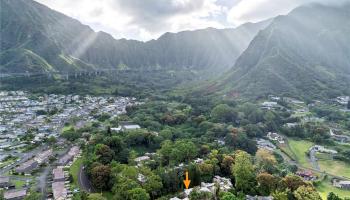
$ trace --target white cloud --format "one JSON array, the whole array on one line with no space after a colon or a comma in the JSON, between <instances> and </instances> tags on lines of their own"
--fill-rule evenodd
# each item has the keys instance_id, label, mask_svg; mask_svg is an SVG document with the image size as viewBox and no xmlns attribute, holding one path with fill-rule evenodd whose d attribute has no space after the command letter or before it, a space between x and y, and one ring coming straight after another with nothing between
<instances>
[{"instance_id":1,"label":"white cloud","mask_svg":"<svg viewBox=\"0 0 350 200\"><path fill-rule=\"evenodd\" d=\"M247 22L256 22L282 14L285 14L294 8L304 3L315 2L329 2L350 1L348 0L249 0L35 0L76 19L83 23L89 25L97 31L104 31L110 33L116 38L123 38L145 40L156 38L165 32L176 32L186 30L191 30L210 27L219 28L230 27Z\"/></svg>"},{"instance_id":2,"label":"white cloud","mask_svg":"<svg viewBox=\"0 0 350 200\"><path fill-rule=\"evenodd\" d=\"M217 0L127 0L101 0L97 1L87 0L35 0L46 5L51 8L77 19L83 23L89 25L97 31L102 30L111 34L117 38L130 38L134 39L147 40L158 37L165 32L176 32L184 30L212 27L220 28L224 27L220 21L215 19L216 17L224 12L225 8L217 4Z\"/></svg>"},{"instance_id":3,"label":"white cloud","mask_svg":"<svg viewBox=\"0 0 350 200\"><path fill-rule=\"evenodd\" d=\"M247 21L252 22L256 22L265 19L274 17L278 15L282 15L286 14L295 8L303 4L312 3L316 2L326 4L337 4L347 2L350 0L282 0L284 1L278 0L242 0L232 7L228 13L227 17L227 21L234 24L241 24L247 22Z\"/></svg>"}]
</instances>

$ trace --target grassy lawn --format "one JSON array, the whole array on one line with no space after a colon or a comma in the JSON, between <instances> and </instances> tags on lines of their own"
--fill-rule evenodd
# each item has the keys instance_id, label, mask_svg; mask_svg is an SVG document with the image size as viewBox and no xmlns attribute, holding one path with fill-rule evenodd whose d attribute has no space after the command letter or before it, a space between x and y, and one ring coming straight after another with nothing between
<instances>
[{"instance_id":1,"label":"grassy lawn","mask_svg":"<svg viewBox=\"0 0 350 200\"><path fill-rule=\"evenodd\" d=\"M69 130L73 128L73 126L71 125L67 126L65 126L62 128L62 132L68 131Z\"/></svg>"},{"instance_id":2,"label":"grassy lawn","mask_svg":"<svg viewBox=\"0 0 350 200\"><path fill-rule=\"evenodd\" d=\"M12 180L14 181L10 181L15 185L16 189L22 188L26 183L26 181L20 180Z\"/></svg>"},{"instance_id":3,"label":"grassy lawn","mask_svg":"<svg viewBox=\"0 0 350 200\"><path fill-rule=\"evenodd\" d=\"M330 192L334 192L336 194L341 198L348 197L350 196L350 191L344 190L338 189L340 188L333 187L329 179L327 180L325 180L318 186L316 188L320 194L322 198L322 199L326 200L328 195Z\"/></svg>"},{"instance_id":4,"label":"grassy lawn","mask_svg":"<svg viewBox=\"0 0 350 200\"><path fill-rule=\"evenodd\" d=\"M317 152L316 155L317 159L319 159L319 161L322 160L328 160L332 159L332 158L330 154L322 153Z\"/></svg>"},{"instance_id":5,"label":"grassy lawn","mask_svg":"<svg viewBox=\"0 0 350 200\"><path fill-rule=\"evenodd\" d=\"M14 163L18 158L19 157L9 157L2 162L0 162L0 168L2 168L6 166Z\"/></svg>"},{"instance_id":6,"label":"grassy lawn","mask_svg":"<svg viewBox=\"0 0 350 200\"><path fill-rule=\"evenodd\" d=\"M110 193L104 192L106 193L102 193L102 195L99 193L93 193L89 194L88 200L89 199L102 199L104 197L106 200L113 199L113 195Z\"/></svg>"},{"instance_id":7,"label":"grassy lawn","mask_svg":"<svg viewBox=\"0 0 350 200\"><path fill-rule=\"evenodd\" d=\"M350 165L346 163L341 161L331 160L319 160L318 162L320 167L322 171L326 171L326 172L334 175L341 176L345 177L350 178Z\"/></svg>"},{"instance_id":8,"label":"grassy lawn","mask_svg":"<svg viewBox=\"0 0 350 200\"><path fill-rule=\"evenodd\" d=\"M296 159L296 160L301 166L310 168L312 167L310 163L306 154L311 146L315 145L311 142L303 140L299 140L289 139L288 141L290 149Z\"/></svg>"},{"instance_id":9,"label":"grassy lawn","mask_svg":"<svg viewBox=\"0 0 350 200\"><path fill-rule=\"evenodd\" d=\"M71 166L69 170L69 173L72 175L73 179L72 187L77 187L79 186L78 181L78 175L80 167L80 165L81 165L83 161L82 158L78 158Z\"/></svg>"},{"instance_id":10,"label":"grassy lawn","mask_svg":"<svg viewBox=\"0 0 350 200\"><path fill-rule=\"evenodd\" d=\"M282 145L278 145L278 146L281 151L282 152L288 156L291 160L295 160L296 159L293 153L289 147L288 145L284 144Z\"/></svg>"}]
</instances>

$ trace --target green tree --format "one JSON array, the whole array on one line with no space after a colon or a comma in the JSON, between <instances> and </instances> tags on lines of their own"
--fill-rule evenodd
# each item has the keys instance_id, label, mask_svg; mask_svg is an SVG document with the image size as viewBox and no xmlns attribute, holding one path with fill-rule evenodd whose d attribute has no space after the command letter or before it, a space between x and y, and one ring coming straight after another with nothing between
<instances>
[{"instance_id":1,"label":"green tree","mask_svg":"<svg viewBox=\"0 0 350 200\"><path fill-rule=\"evenodd\" d=\"M257 179L259 192L264 196L268 196L273 191L277 188L277 178L270 174L266 173L262 173L258 175L256 179Z\"/></svg>"},{"instance_id":2,"label":"green tree","mask_svg":"<svg viewBox=\"0 0 350 200\"><path fill-rule=\"evenodd\" d=\"M235 163L233 167L233 174L235 178L235 185L237 190L242 191L245 193L250 193L255 186L255 179L254 168L251 159L251 155L246 152L242 151L237 151L235 155Z\"/></svg>"},{"instance_id":3,"label":"green tree","mask_svg":"<svg viewBox=\"0 0 350 200\"><path fill-rule=\"evenodd\" d=\"M307 186L307 184L303 181L301 177L294 175L288 175L282 179L282 186L284 189L288 189L292 191L290 192L294 192L297 189L302 186Z\"/></svg>"},{"instance_id":4,"label":"green tree","mask_svg":"<svg viewBox=\"0 0 350 200\"><path fill-rule=\"evenodd\" d=\"M80 138L81 137L81 133L78 132L73 129L75 128L71 128L71 129L66 130L61 134L62 136L63 137L70 141L74 141Z\"/></svg>"},{"instance_id":5,"label":"green tree","mask_svg":"<svg viewBox=\"0 0 350 200\"><path fill-rule=\"evenodd\" d=\"M95 148L95 154L97 157L98 161L105 165L110 163L113 159L115 155L113 151L106 145L102 144L97 144Z\"/></svg>"},{"instance_id":6,"label":"green tree","mask_svg":"<svg viewBox=\"0 0 350 200\"><path fill-rule=\"evenodd\" d=\"M330 192L327 197L327 200L342 200L339 196L332 192Z\"/></svg>"},{"instance_id":7,"label":"green tree","mask_svg":"<svg viewBox=\"0 0 350 200\"><path fill-rule=\"evenodd\" d=\"M42 198L42 194L39 193L34 191L31 191L30 194L25 197L24 200L37 200Z\"/></svg>"},{"instance_id":8,"label":"green tree","mask_svg":"<svg viewBox=\"0 0 350 200\"><path fill-rule=\"evenodd\" d=\"M222 198L219 199L221 200L238 200L238 198L233 194L229 192L226 192L222 197Z\"/></svg>"},{"instance_id":9,"label":"green tree","mask_svg":"<svg viewBox=\"0 0 350 200\"><path fill-rule=\"evenodd\" d=\"M319 194L313 187L309 186L301 186L293 193L296 199L299 200L322 200L322 199Z\"/></svg>"},{"instance_id":10,"label":"green tree","mask_svg":"<svg viewBox=\"0 0 350 200\"><path fill-rule=\"evenodd\" d=\"M4 200L4 190L2 189L0 189L0 200Z\"/></svg>"},{"instance_id":11,"label":"green tree","mask_svg":"<svg viewBox=\"0 0 350 200\"><path fill-rule=\"evenodd\" d=\"M149 194L147 193L145 189L139 188L135 188L133 189L129 191L128 190L129 195L129 199L132 200L149 200L150 198Z\"/></svg>"},{"instance_id":12,"label":"green tree","mask_svg":"<svg viewBox=\"0 0 350 200\"><path fill-rule=\"evenodd\" d=\"M204 162L206 163L202 163L198 165L198 166L200 173L202 181L207 182L208 182L212 181L214 174L214 166L210 163Z\"/></svg>"},{"instance_id":13,"label":"green tree","mask_svg":"<svg viewBox=\"0 0 350 200\"><path fill-rule=\"evenodd\" d=\"M47 141L49 141L47 142L51 145L55 144L57 140L54 136L50 136Z\"/></svg>"},{"instance_id":14,"label":"green tree","mask_svg":"<svg viewBox=\"0 0 350 200\"><path fill-rule=\"evenodd\" d=\"M113 191L115 195L114 194L114 199L121 200L129 199L129 191L135 188L140 188L140 185L135 181L131 179L124 177L119 177L116 183L114 184Z\"/></svg>"},{"instance_id":15,"label":"green tree","mask_svg":"<svg viewBox=\"0 0 350 200\"><path fill-rule=\"evenodd\" d=\"M213 199L213 195L209 192L202 192L197 189L193 189L189 196L189 199L192 200L211 200Z\"/></svg>"},{"instance_id":16,"label":"green tree","mask_svg":"<svg viewBox=\"0 0 350 200\"><path fill-rule=\"evenodd\" d=\"M92 175L91 173L92 178L92 182L95 188L103 190L108 190L110 186L109 184L110 178L111 170L109 166L102 165L98 165L92 169Z\"/></svg>"},{"instance_id":17,"label":"green tree","mask_svg":"<svg viewBox=\"0 0 350 200\"><path fill-rule=\"evenodd\" d=\"M284 191L275 191L272 195L273 199L276 200L288 200L288 193Z\"/></svg>"},{"instance_id":18,"label":"green tree","mask_svg":"<svg viewBox=\"0 0 350 200\"><path fill-rule=\"evenodd\" d=\"M234 158L232 156L226 155L225 155L222 160L221 165L220 163L222 173L227 176L228 174L229 176L232 170L232 167L234 162Z\"/></svg>"},{"instance_id":19,"label":"green tree","mask_svg":"<svg viewBox=\"0 0 350 200\"><path fill-rule=\"evenodd\" d=\"M271 174L273 174L276 170L275 165L276 167L277 162L275 157L274 156L270 151L263 149L259 149L256 153L255 157L257 168L258 166L259 171L263 172L267 172Z\"/></svg>"},{"instance_id":20,"label":"green tree","mask_svg":"<svg viewBox=\"0 0 350 200\"><path fill-rule=\"evenodd\" d=\"M135 159L137 158L138 154L135 150L131 150L129 153L128 160L129 165L135 165L136 163Z\"/></svg>"},{"instance_id":21,"label":"green tree","mask_svg":"<svg viewBox=\"0 0 350 200\"><path fill-rule=\"evenodd\" d=\"M176 162L187 162L191 160L197 156L198 152L198 150L196 146L193 142L186 140L179 140L174 143L173 148L170 155L170 160L172 160Z\"/></svg>"},{"instance_id":22,"label":"green tree","mask_svg":"<svg viewBox=\"0 0 350 200\"><path fill-rule=\"evenodd\" d=\"M232 107L231 107L226 104L220 104L213 108L213 109L211 112L211 116L214 121L219 122L234 122L236 119L237 115Z\"/></svg>"},{"instance_id":23,"label":"green tree","mask_svg":"<svg viewBox=\"0 0 350 200\"><path fill-rule=\"evenodd\" d=\"M143 189L144 189L149 193L150 193L152 197L153 197L160 193L160 191L162 188L163 187L161 178L157 175L153 173L150 170L150 175L146 174L147 181L143 184L142 185Z\"/></svg>"},{"instance_id":24,"label":"green tree","mask_svg":"<svg viewBox=\"0 0 350 200\"><path fill-rule=\"evenodd\" d=\"M163 163L167 165L169 163L170 159L170 155L173 149L173 143L169 140L164 140L166 141L162 142L161 147L158 151L162 158Z\"/></svg>"}]
</instances>

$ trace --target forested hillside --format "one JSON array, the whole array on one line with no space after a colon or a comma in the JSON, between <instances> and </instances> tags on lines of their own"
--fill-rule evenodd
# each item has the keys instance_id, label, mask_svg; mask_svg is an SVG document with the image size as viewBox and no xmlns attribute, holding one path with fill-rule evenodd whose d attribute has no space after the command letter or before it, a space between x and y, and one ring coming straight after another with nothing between
<instances>
[{"instance_id":1,"label":"forested hillside","mask_svg":"<svg viewBox=\"0 0 350 200\"><path fill-rule=\"evenodd\" d=\"M246 51L241 55L228 75L222 78L211 86L210 90L215 92L219 91L223 94L231 96L257 96L269 94L287 94L295 96L308 96L321 97L330 96L332 97L343 94L349 94L350 82L350 38L350 4L340 7L326 6L315 4L311 5L303 6L296 9L286 16L282 16L275 18L271 24L264 30L259 33L253 40Z\"/></svg>"},{"instance_id":2,"label":"forested hillside","mask_svg":"<svg viewBox=\"0 0 350 200\"><path fill-rule=\"evenodd\" d=\"M246 48L258 31L266 27L270 21L253 24L246 24L234 29L227 29L219 30L210 28L202 30L173 33L166 33L158 39L147 42L143 42L123 39L117 40L107 33L101 32L95 32L89 27L82 24L78 21L59 13L31 0L1 0L1 55L0 71L4 73L37 72L76 71L97 69L176 69L192 69L200 71L207 71L221 73L229 69L238 57Z\"/></svg>"}]
</instances>

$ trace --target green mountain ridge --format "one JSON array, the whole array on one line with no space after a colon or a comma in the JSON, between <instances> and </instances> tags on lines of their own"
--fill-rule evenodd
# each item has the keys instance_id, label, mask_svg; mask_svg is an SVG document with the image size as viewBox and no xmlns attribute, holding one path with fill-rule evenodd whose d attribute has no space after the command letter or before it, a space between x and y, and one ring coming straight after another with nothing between
<instances>
[{"instance_id":1,"label":"green mountain ridge","mask_svg":"<svg viewBox=\"0 0 350 200\"><path fill-rule=\"evenodd\" d=\"M297 8L287 15L275 18L267 28L259 32L239 58L231 70L223 77L208 87L212 91L227 96L248 96L253 97L262 96L270 94L282 94L294 96L307 96L318 97L333 96L350 93L350 46L350 8L349 3L342 7L326 6L318 4L313 4Z\"/></svg>"},{"instance_id":2,"label":"green mountain ridge","mask_svg":"<svg viewBox=\"0 0 350 200\"><path fill-rule=\"evenodd\" d=\"M7 73L21 71L38 72L47 72L47 66L31 68L25 66L29 59L32 63L39 57L51 66L53 71L70 71L98 69L115 69L121 66L133 69L155 69L160 68L172 70L185 69L193 69L199 71L208 71L212 74L219 74L228 70L238 57L249 44L258 31L266 27L270 21L253 24L249 23L234 29L226 29L220 30L211 28L193 31L186 31L178 33L166 33L158 39L145 42L121 39L117 40L107 33L101 32L95 32L89 27L73 19L31 0L1 0L1 52L22 48L32 51L37 57L27 56L26 62L13 62L7 58L1 57L3 61L0 67L0 71ZM66 58L72 62L62 59L62 55Z\"/></svg>"}]
</instances>

